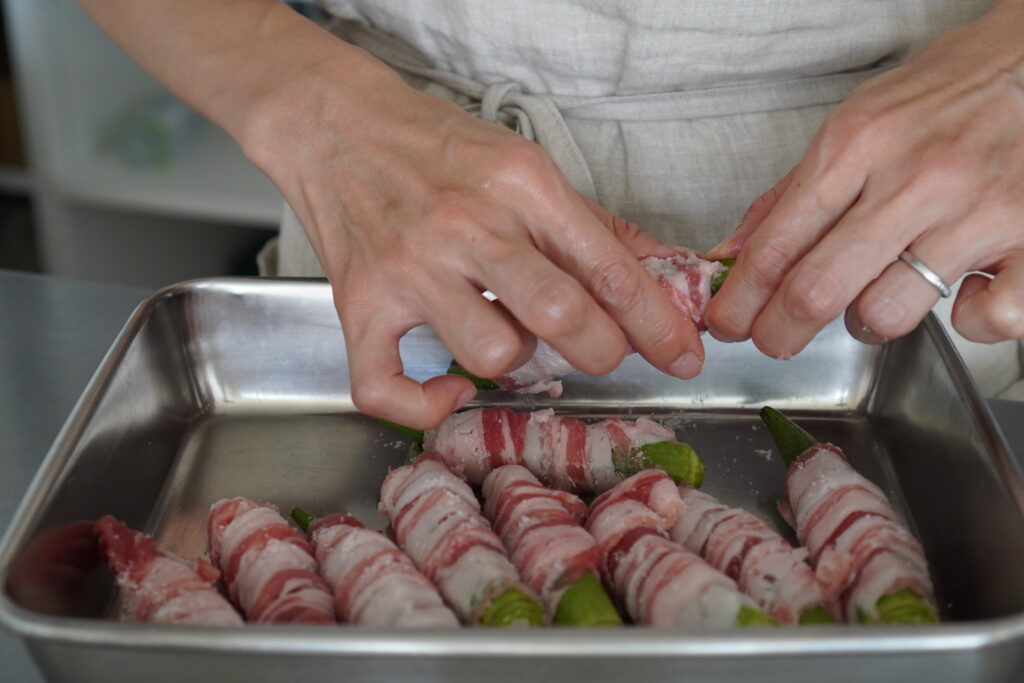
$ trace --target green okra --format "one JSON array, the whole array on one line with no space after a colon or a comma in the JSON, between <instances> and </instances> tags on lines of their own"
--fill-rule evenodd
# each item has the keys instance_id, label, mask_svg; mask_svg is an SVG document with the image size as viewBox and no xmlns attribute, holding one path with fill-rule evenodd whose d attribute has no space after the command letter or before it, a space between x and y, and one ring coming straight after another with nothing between
<instances>
[{"instance_id":1,"label":"green okra","mask_svg":"<svg viewBox=\"0 0 1024 683\"><path fill-rule=\"evenodd\" d=\"M291 517L304 532L308 531L308 527L316 518L309 512L302 508L296 507L291 512Z\"/></svg>"},{"instance_id":2,"label":"green okra","mask_svg":"<svg viewBox=\"0 0 1024 683\"><path fill-rule=\"evenodd\" d=\"M516 625L535 626L543 626L545 619L545 609L540 603L515 587L510 587L492 599L480 619L481 626L504 627Z\"/></svg>"},{"instance_id":3,"label":"green okra","mask_svg":"<svg viewBox=\"0 0 1024 683\"><path fill-rule=\"evenodd\" d=\"M501 388L493 380L481 378L474 375L462 367L453 360L448 369L446 374L462 376L470 380L478 390L495 390Z\"/></svg>"},{"instance_id":4,"label":"green okra","mask_svg":"<svg viewBox=\"0 0 1024 683\"><path fill-rule=\"evenodd\" d=\"M622 626L622 621L612 601L593 572L588 571L570 584L561 597L555 611L554 620L555 625L595 627L600 626Z\"/></svg>"},{"instance_id":5,"label":"green okra","mask_svg":"<svg viewBox=\"0 0 1024 683\"><path fill-rule=\"evenodd\" d=\"M798 619L799 625L810 625L831 624L835 623L824 607L820 605L808 608L801 613Z\"/></svg>"},{"instance_id":6,"label":"green okra","mask_svg":"<svg viewBox=\"0 0 1024 683\"><path fill-rule=\"evenodd\" d=\"M877 620L858 608L858 618L862 623L899 624L920 624L935 623L939 621L938 613L930 602L910 589L903 589L894 594L881 597L876 605L879 616ZM818 441L805 430L797 425L778 410L765 406L760 412L760 416L767 426L787 468L798 458ZM801 623L804 623L804 615L801 615Z\"/></svg>"},{"instance_id":7,"label":"green okra","mask_svg":"<svg viewBox=\"0 0 1024 683\"><path fill-rule=\"evenodd\" d=\"M393 430L410 438L416 443L422 446L424 439L424 430L418 430L385 420L381 418L373 418L379 423Z\"/></svg>"},{"instance_id":8,"label":"green okra","mask_svg":"<svg viewBox=\"0 0 1024 683\"><path fill-rule=\"evenodd\" d=\"M719 261L722 265L725 268L717 274L711 279L710 286L711 295L714 296L719 290L724 283L731 271L731 270L735 263L735 259L724 259Z\"/></svg>"},{"instance_id":9,"label":"green okra","mask_svg":"<svg viewBox=\"0 0 1024 683\"><path fill-rule=\"evenodd\" d=\"M696 488L702 485L705 466L690 444L662 441L643 445L632 449L625 453L617 452L613 453L613 466L617 474L625 478L633 475L642 470L655 468L663 470L677 483L686 483Z\"/></svg>"},{"instance_id":10,"label":"green okra","mask_svg":"<svg viewBox=\"0 0 1024 683\"><path fill-rule=\"evenodd\" d=\"M736 617L736 625L743 627L776 626L778 625L777 621L758 609L743 605L740 609Z\"/></svg>"}]
</instances>

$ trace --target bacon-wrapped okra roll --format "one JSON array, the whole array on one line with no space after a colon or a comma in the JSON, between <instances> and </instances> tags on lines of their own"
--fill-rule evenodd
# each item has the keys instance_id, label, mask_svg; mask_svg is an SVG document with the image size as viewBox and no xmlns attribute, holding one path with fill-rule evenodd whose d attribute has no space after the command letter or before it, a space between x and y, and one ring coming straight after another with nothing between
<instances>
[{"instance_id":1,"label":"bacon-wrapped okra roll","mask_svg":"<svg viewBox=\"0 0 1024 683\"><path fill-rule=\"evenodd\" d=\"M533 593L520 579L501 542L481 515L479 503L469 486L449 470L440 456L429 451L420 455L413 463L391 471L382 485L379 510L389 521L397 541L419 570L436 585L447 602L465 623L484 626L541 625L545 620L545 610Z\"/></svg>"},{"instance_id":2,"label":"bacon-wrapped okra roll","mask_svg":"<svg viewBox=\"0 0 1024 683\"><path fill-rule=\"evenodd\" d=\"M698 554L712 566L738 583L739 589L752 598L760 609L783 625L825 623L832 621L827 610L829 604L823 587L806 561L807 549L795 548L762 520L747 511L722 504L713 497L683 483L678 489L683 504L683 513L670 531L671 538Z\"/></svg>"},{"instance_id":3,"label":"bacon-wrapped okra roll","mask_svg":"<svg viewBox=\"0 0 1024 683\"><path fill-rule=\"evenodd\" d=\"M551 409L520 413L504 406L474 409L454 414L439 426L424 433L424 448L439 454L452 471L478 486L491 471L504 465L515 464L525 467L546 485L558 489L587 494L605 491L626 477L642 469L658 467L666 471L675 479L699 486L703 476L703 464L687 444L676 443L674 431L647 418L630 421L613 418L588 424L574 418L557 416Z\"/></svg>"},{"instance_id":4,"label":"bacon-wrapped okra roll","mask_svg":"<svg viewBox=\"0 0 1024 683\"><path fill-rule=\"evenodd\" d=\"M650 275L656 279L675 306L688 315L700 331L704 330L703 314L711 297L729 267L722 262L704 260L691 251L667 258L649 257L640 262ZM538 340L534 355L527 363L513 371L494 380L500 388L526 393L548 392L553 398L562 394L562 385L558 378L577 372L562 355L544 341Z\"/></svg>"},{"instance_id":5,"label":"bacon-wrapped okra roll","mask_svg":"<svg viewBox=\"0 0 1024 683\"><path fill-rule=\"evenodd\" d=\"M374 627L422 628L427 627L454 627L459 625L459 620L443 601L434 585L416 569L411 561L394 543L381 533L365 528L361 522L350 515L334 514L315 520L307 512L297 509L291 515L307 532L323 577L334 590L336 612L341 622Z\"/></svg>"},{"instance_id":6,"label":"bacon-wrapped okra roll","mask_svg":"<svg viewBox=\"0 0 1024 683\"><path fill-rule=\"evenodd\" d=\"M94 526L102 553L108 566L115 575L121 594L122 619L133 621L195 625L242 625L242 620L231 605L213 586L220 572L203 559L194 564L172 554L158 549L153 538L132 529L108 515L97 521Z\"/></svg>"},{"instance_id":7,"label":"bacon-wrapped okra roll","mask_svg":"<svg viewBox=\"0 0 1024 683\"><path fill-rule=\"evenodd\" d=\"M564 491L556 491L543 486L529 471L519 465L506 465L491 472L484 481L483 488L485 513L526 583L540 595L557 625L591 626L621 625L621 618L599 582L601 554L595 540L581 525L587 514L587 506L577 497Z\"/></svg>"},{"instance_id":8,"label":"bacon-wrapped okra roll","mask_svg":"<svg viewBox=\"0 0 1024 683\"><path fill-rule=\"evenodd\" d=\"M633 619L640 624L661 627L723 628L738 625L770 624L775 623L754 607L752 600L740 592L734 581L709 565L696 554L667 537L667 531L676 523L683 512L683 504L675 484L665 473L658 470L647 470L632 476L598 498L591 507L587 527L602 548L605 579Z\"/></svg>"},{"instance_id":9,"label":"bacon-wrapped okra roll","mask_svg":"<svg viewBox=\"0 0 1024 683\"><path fill-rule=\"evenodd\" d=\"M319 575L311 547L302 534L281 517L276 507L239 497L219 501L211 507L208 519L208 537L211 556L221 569L230 597L241 607L249 622L321 624L335 623L334 599L328 586Z\"/></svg>"},{"instance_id":10,"label":"bacon-wrapped okra roll","mask_svg":"<svg viewBox=\"0 0 1024 683\"><path fill-rule=\"evenodd\" d=\"M832 444L820 444L805 431L776 410L766 407L761 412L788 469L785 482L786 498L780 509L796 530L800 542L808 549L818 577L829 591L839 596L844 617L850 621L893 624L933 623L939 620L924 549L902 523L883 492L874 484L853 469L840 449Z\"/></svg>"}]
</instances>

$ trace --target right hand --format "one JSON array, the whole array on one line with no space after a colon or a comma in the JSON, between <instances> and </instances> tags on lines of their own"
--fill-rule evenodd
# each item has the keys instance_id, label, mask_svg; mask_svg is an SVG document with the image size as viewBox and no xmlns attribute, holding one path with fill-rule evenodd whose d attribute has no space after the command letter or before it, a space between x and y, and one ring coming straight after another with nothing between
<instances>
[{"instance_id":1,"label":"right hand","mask_svg":"<svg viewBox=\"0 0 1024 683\"><path fill-rule=\"evenodd\" d=\"M538 337L545 339L578 369L595 375L609 372L622 362L628 343L658 369L685 379L698 374L704 350L693 323L673 306L637 260L644 255L669 256L675 252L577 193L542 148L504 128L472 117L450 102L414 90L387 67L360 51L364 58L340 71L326 60L318 69L305 69L264 99L242 141L249 157L274 181L298 216L329 279L346 340L354 401L359 410L416 428L433 427L475 395L471 382L458 376L439 376L420 384L404 376L397 345L401 336L416 325L429 324L462 366L477 376L496 377L528 361ZM488 288L501 302L488 303L480 293Z\"/></svg>"}]
</instances>

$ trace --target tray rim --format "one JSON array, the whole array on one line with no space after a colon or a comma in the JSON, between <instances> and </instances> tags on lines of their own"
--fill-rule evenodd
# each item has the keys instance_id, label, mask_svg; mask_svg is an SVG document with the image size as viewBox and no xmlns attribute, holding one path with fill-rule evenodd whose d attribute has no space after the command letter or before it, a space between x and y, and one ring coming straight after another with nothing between
<instances>
[{"instance_id":1,"label":"tray rim","mask_svg":"<svg viewBox=\"0 0 1024 683\"><path fill-rule=\"evenodd\" d=\"M944 623L923 628L850 625L793 629L746 631L704 632L649 628L589 630L551 628L517 632L467 628L427 631L382 630L342 625L330 628L283 626L202 627L119 622L103 619L50 616L22 608L0 590L0 624L24 639L76 645L107 646L123 649L159 649L229 654L245 653L451 657L507 656L555 658L581 656L604 658L663 656L694 658L877 654L922 654L930 652L977 651L1024 639L1024 612L1000 618ZM238 293L257 288L328 288L326 281L315 278L207 278L172 284L153 293L137 306L104 356L36 472L0 541L0 576L6 576L16 548L21 545L71 455L77 438L88 424L103 393L141 328L160 302L202 290L217 289ZM970 412L1005 476L1004 480L1024 517L1024 471L1011 455L1007 442L950 339L932 312L922 323L967 402Z\"/></svg>"}]
</instances>

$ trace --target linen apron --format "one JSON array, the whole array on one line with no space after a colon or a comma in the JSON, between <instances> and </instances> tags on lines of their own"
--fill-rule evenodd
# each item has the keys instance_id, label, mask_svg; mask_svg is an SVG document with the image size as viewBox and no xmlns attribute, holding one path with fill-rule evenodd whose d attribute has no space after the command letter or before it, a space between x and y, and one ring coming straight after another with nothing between
<instances>
[{"instance_id":1,"label":"linen apron","mask_svg":"<svg viewBox=\"0 0 1024 683\"><path fill-rule=\"evenodd\" d=\"M320 0L337 19L329 28L343 39L364 48L394 68L415 87L459 103L469 114L510 127L545 148L577 190L665 242L705 251L732 232L751 201L774 184L797 163L828 113L863 81L894 66L939 35L983 14L991 0L566 0ZM295 215L286 207L277 251L265 259L275 275L324 275ZM986 368L994 379L1012 372L1006 352L996 367Z\"/></svg>"}]
</instances>

